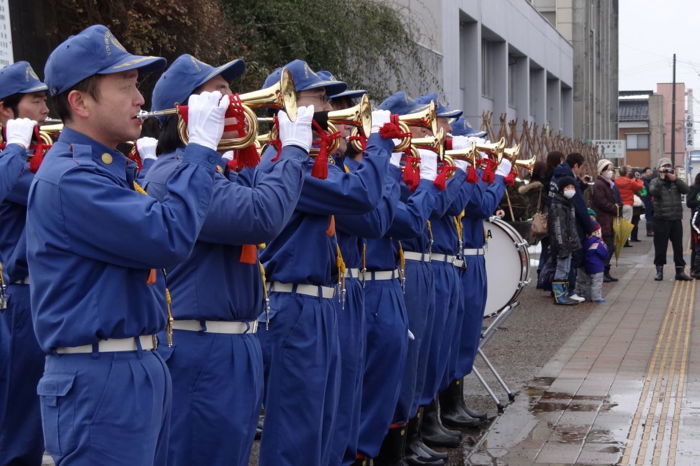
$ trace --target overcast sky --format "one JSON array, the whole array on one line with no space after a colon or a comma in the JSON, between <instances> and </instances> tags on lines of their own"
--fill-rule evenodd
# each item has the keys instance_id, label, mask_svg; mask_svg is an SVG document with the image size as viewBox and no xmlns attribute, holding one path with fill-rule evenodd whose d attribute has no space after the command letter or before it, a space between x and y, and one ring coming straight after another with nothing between
<instances>
[{"instance_id":1,"label":"overcast sky","mask_svg":"<svg viewBox=\"0 0 700 466\"><path fill-rule=\"evenodd\" d=\"M677 53L677 82L686 82L686 87L694 90L696 99L700 97L700 37L698 30L700 23L700 0L620 0L619 35L619 90L656 90L656 82L672 82L672 54ZM700 115L700 104L695 100L694 114Z\"/></svg>"}]
</instances>

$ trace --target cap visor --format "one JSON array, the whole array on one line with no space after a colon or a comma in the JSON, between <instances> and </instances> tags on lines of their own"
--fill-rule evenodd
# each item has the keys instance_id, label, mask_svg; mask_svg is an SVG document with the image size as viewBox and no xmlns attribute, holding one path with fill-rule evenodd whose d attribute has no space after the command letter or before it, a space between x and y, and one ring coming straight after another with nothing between
<instances>
[{"instance_id":1,"label":"cap visor","mask_svg":"<svg viewBox=\"0 0 700 466\"><path fill-rule=\"evenodd\" d=\"M236 59L218 67L208 75L205 79L202 84L208 81L214 77L220 75L228 82L232 81L237 78L241 76L245 72L246 66L244 61L240 59Z\"/></svg>"},{"instance_id":2,"label":"cap visor","mask_svg":"<svg viewBox=\"0 0 700 466\"><path fill-rule=\"evenodd\" d=\"M326 94L330 96L334 96L340 93L345 91L347 88L347 84L343 82L337 81L319 81L303 89L299 89L298 91L304 91L322 88L326 88Z\"/></svg>"},{"instance_id":3,"label":"cap visor","mask_svg":"<svg viewBox=\"0 0 700 466\"><path fill-rule=\"evenodd\" d=\"M459 110L448 110L448 111L440 113L437 114L438 117L449 118L459 118L463 113L463 111Z\"/></svg>"},{"instance_id":4,"label":"cap visor","mask_svg":"<svg viewBox=\"0 0 700 466\"><path fill-rule=\"evenodd\" d=\"M341 93L334 95L329 96L333 99L342 98L358 98L368 93L367 92L366 90L347 90Z\"/></svg>"},{"instance_id":5,"label":"cap visor","mask_svg":"<svg viewBox=\"0 0 700 466\"><path fill-rule=\"evenodd\" d=\"M137 69L145 73L149 73L163 69L167 63L165 59L161 57L149 56L141 56L128 54L121 60L117 63L97 72L96 74L112 74L130 70Z\"/></svg>"}]
</instances>

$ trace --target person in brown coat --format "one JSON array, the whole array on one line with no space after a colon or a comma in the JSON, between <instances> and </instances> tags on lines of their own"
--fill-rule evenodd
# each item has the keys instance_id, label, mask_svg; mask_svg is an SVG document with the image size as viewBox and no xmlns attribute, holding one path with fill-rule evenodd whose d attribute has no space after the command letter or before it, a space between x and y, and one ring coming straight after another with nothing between
<instances>
[{"instance_id":1,"label":"person in brown coat","mask_svg":"<svg viewBox=\"0 0 700 466\"><path fill-rule=\"evenodd\" d=\"M598 160L597 169L598 175L595 181L591 198L591 207L595 210L597 220L601 227L603 239L610 254L605 264L604 275L604 282L612 282L618 280L610 275L610 259L614 250L613 219L619 214L613 191L613 165L609 160L605 159Z\"/></svg>"}]
</instances>

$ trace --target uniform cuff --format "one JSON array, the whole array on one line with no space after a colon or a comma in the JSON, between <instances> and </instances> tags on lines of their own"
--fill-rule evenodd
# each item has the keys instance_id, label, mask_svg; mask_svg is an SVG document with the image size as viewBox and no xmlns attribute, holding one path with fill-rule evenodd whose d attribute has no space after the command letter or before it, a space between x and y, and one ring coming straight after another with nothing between
<instances>
[{"instance_id":1,"label":"uniform cuff","mask_svg":"<svg viewBox=\"0 0 700 466\"><path fill-rule=\"evenodd\" d=\"M183 157L183 161L193 164L200 165L210 170L214 170L216 166L222 162L222 157L218 152L198 144L194 143L189 143L185 149Z\"/></svg>"}]
</instances>

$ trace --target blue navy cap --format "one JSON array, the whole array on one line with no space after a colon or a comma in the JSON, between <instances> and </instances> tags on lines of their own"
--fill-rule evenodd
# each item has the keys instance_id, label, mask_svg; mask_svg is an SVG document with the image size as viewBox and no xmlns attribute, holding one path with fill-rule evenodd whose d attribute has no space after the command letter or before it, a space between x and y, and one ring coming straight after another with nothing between
<instances>
[{"instance_id":1,"label":"blue navy cap","mask_svg":"<svg viewBox=\"0 0 700 466\"><path fill-rule=\"evenodd\" d=\"M451 134L454 136L466 136L482 138L487 135L487 131L479 131L474 129L466 123L466 121L462 115L461 117L451 123L452 130Z\"/></svg>"},{"instance_id":2,"label":"blue navy cap","mask_svg":"<svg viewBox=\"0 0 700 466\"><path fill-rule=\"evenodd\" d=\"M296 92L325 88L328 96L336 95L346 90L347 84L343 82L339 81L325 79L313 71L305 61L297 59L284 66L290 73L294 83ZM264 88L271 86L278 82L280 79L282 68L278 68L267 77L262 87Z\"/></svg>"},{"instance_id":3,"label":"blue navy cap","mask_svg":"<svg viewBox=\"0 0 700 466\"><path fill-rule=\"evenodd\" d=\"M41 82L29 63L25 61L20 61L5 67L0 70L0 99L11 95L20 93L23 94L36 92L47 91L48 87L45 83Z\"/></svg>"},{"instance_id":4,"label":"blue navy cap","mask_svg":"<svg viewBox=\"0 0 700 466\"><path fill-rule=\"evenodd\" d=\"M437 117L450 118L457 118L461 116L464 111L456 109L451 109L441 104L436 93L430 93L416 98L416 103L428 105L433 100L436 104L436 113Z\"/></svg>"},{"instance_id":5,"label":"blue navy cap","mask_svg":"<svg viewBox=\"0 0 700 466\"><path fill-rule=\"evenodd\" d=\"M164 58L152 56L142 56L130 54L104 25L94 25L87 28L76 35L71 36L57 47L50 55L46 63L44 72L50 95L55 95L65 92L81 81L91 76L112 74L130 70L138 69L143 72L152 72L163 68L167 62Z\"/></svg>"},{"instance_id":6,"label":"blue navy cap","mask_svg":"<svg viewBox=\"0 0 700 466\"><path fill-rule=\"evenodd\" d=\"M332 99L347 98L353 99L354 98L358 98L368 93L366 90L355 89L357 90L346 90L338 94L328 96ZM323 79L333 81L338 81L329 71L318 71L317 74Z\"/></svg>"},{"instance_id":7,"label":"blue navy cap","mask_svg":"<svg viewBox=\"0 0 700 466\"><path fill-rule=\"evenodd\" d=\"M383 110L388 110L393 114L403 115L411 113L423 108L427 105L423 104L419 104L413 99L407 96L405 92L400 91L387 98L380 104L379 108Z\"/></svg>"},{"instance_id":8,"label":"blue navy cap","mask_svg":"<svg viewBox=\"0 0 700 466\"><path fill-rule=\"evenodd\" d=\"M231 81L241 76L245 70L245 64L243 60L237 59L217 67L209 65L188 54L183 54L176 59L157 81L152 94L152 111L156 111L171 108L177 103L184 104L192 93L199 87L220 74L226 81Z\"/></svg>"}]
</instances>

